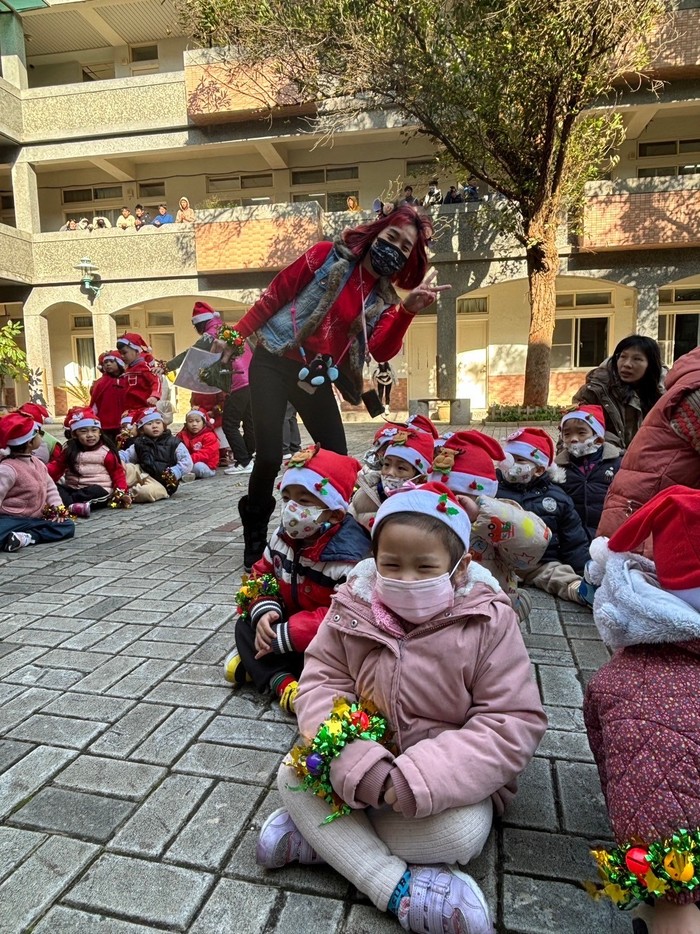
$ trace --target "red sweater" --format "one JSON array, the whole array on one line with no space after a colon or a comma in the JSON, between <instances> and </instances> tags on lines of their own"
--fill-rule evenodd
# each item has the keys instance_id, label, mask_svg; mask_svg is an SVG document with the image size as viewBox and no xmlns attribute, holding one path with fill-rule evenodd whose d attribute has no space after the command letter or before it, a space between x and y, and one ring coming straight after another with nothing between
<instances>
[{"instance_id":1,"label":"red sweater","mask_svg":"<svg viewBox=\"0 0 700 934\"><path fill-rule=\"evenodd\" d=\"M219 464L220 453L218 437L212 428L206 425L198 435L192 435L186 426L176 435L190 453L193 464L200 463L206 464L210 469L215 470Z\"/></svg>"},{"instance_id":2,"label":"red sweater","mask_svg":"<svg viewBox=\"0 0 700 934\"><path fill-rule=\"evenodd\" d=\"M377 279L358 263L355 267L348 281L316 332L304 341L304 349L309 360L318 353L329 354L338 362L346 347L348 330L361 312L362 302L369 296ZM249 337L312 281L314 272L320 268L333 247L331 242L324 241L315 245L277 275L260 297L235 327L245 337ZM400 352L403 339L414 317L401 306L392 306L380 316L369 338L369 351L376 360L390 360ZM301 353L291 350L286 356L302 361Z\"/></svg>"},{"instance_id":3,"label":"red sweater","mask_svg":"<svg viewBox=\"0 0 700 934\"><path fill-rule=\"evenodd\" d=\"M90 392L90 404L97 413L103 428L110 431L119 430L121 426L121 416L125 409L125 388L119 377L113 377L106 373L93 383Z\"/></svg>"},{"instance_id":4,"label":"red sweater","mask_svg":"<svg viewBox=\"0 0 700 934\"><path fill-rule=\"evenodd\" d=\"M148 404L147 399L153 397L160 400L161 394L160 379L150 368L143 358L139 357L129 366L124 374L117 379L124 394L124 407L123 411L146 407Z\"/></svg>"}]
</instances>

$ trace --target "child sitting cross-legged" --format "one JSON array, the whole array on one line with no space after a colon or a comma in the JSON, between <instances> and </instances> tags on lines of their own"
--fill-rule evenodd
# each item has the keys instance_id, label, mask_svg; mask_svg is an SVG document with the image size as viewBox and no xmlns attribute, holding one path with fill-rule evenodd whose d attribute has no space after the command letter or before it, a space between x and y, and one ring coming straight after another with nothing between
<instances>
[{"instance_id":1,"label":"child sitting cross-legged","mask_svg":"<svg viewBox=\"0 0 700 934\"><path fill-rule=\"evenodd\" d=\"M220 457L219 450L219 440L212 426L214 421L203 408L193 408L186 414L185 425L176 436L186 447L191 457L193 464L192 473L183 475L183 480L209 478L215 476Z\"/></svg>"},{"instance_id":2,"label":"child sitting cross-legged","mask_svg":"<svg viewBox=\"0 0 700 934\"><path fill-rule=\"evenodd\" d=\"M244 581L238 597L240 614L235 629L236 648L225 659L225 678L234 683L243 683L248 675L260 692L270 691L278 697L281 708L292 712L306 648L315 635L336 590L357 563L370 553L369 536L348 513L348 505L360 464L353 458L321 449L317 445L293 454L282 477L280 486L283 502L280 527L272 536L261 559L253 566L251 579Z\"/></svg>"},{"instance_id":3,"label":"child sitting cross-legged","mask_svg":"<svg viewBox=\"0 0 700 934\"><path fill-rule=\"evenodd\" d=\"M502 466L497 495L500 499L512 499L526 510L542 518L551 532L549 544L539 564L519 575L526 584L581 605L591 605L587 597L591 590L582 577L588 554L589 539L570 497L554 479L562 470L554 465L555 450L554 443L546 431L538 428L521 428L507 437L504 447L505 452L511 456L512 462Z\"/></svg>"},{"instance_id":4,"label":"child sitting cross-legged","mask_svg":"<svg viewBox=\"0 0 700 934\"><path fill-rule=\"evenodd\" d=\"M633 910L635 934L700 934L700 606L700 490L675 485L657 494L624 522L609 540L600 536L592 543L589 573L597 587L592 615L604 640L615 654L592 678L586 692L583 711L589 742L597 765L616 846L613 851L594 850L603 884L598 892L611 898L622 910ZM636 553L651 535L653 561Z\"/></svg>"},{"instance_id":5,"label":"child sitting cross-legged","mask_svg":"<svg viewBox=\"0 0 700 934\"><path fill-rule=\"evenodd\" d=\"M37 424L31 416L15 412L0 418L0 551L13 552L28 546L72 538L75 531L74 523L67 517L67 512L44 463L32 453L40 446L41 438Z\"/></svg>"},{"instance_id":6,"label":"child sitting cross-legged","mask_svg":"<svg viewBox=\"0 0 700 934\"><path fill-rule=\"evenodd\" d=\"M102 433L100 421L92 407L77 407L71 409L65 417L64 424L67 441L58 458L49 463L48 472L57 484L62 501L72 515L88 518L92 507L105 507L113 502L125 507L131 505L124 468L113 440Z\"/></svg>"},{"instance_id":7,"label":"child sitting cross-legged","mask_svg":"<svg viewBox=\"0 0 700 934\"><path fill-rule=\"evenodd\" d=\"M381 453L377 455L378 472L366 473L363 478L362 471L358 476L358 486L350 505L350 512L365 529L371 529L378 508L388 495L400 489L408 482L418 484L426 482L432 466L434 443L432 435L426 432L401 429L391 435L388 441L381 445Z\"/></svg>"},{"instance_id":8,"label":"child sitting cross-legged","mask_svg":"<svg viewBox=\"0 0 700 934\"><path fill-rule=\"evenodd\" d=\"M543 520L514 502L496 499L498 484L495 462L502 462L506 456L499 443L494 439L478 431L468 430L450 434L436 451L431 480L444 483L456 496L467 512L472 523L470 550L472 558L490 571L510 599L520 619L529 618L532 602L526 591L518 587L518 575L537 567L550 542L550 532Z\"/></svg>"},{"instance_id":9,"label":"child sitting cross-legged","mask_svg":"<svg viewBox=\"0 0 700 934\"><path fill-rule=\"evenodd\" d=\"M284 807L269 816L261 828L256 855L260 866L273 870L292 862L329 864L381 909L395 915L404 930L429 934L493 934L490 912L476 882L459 868L478 855L488 837L493 819L515 795L517 778L532 757L547 725L515 613L490 573L469 560L470 524L467 514L443 484L431 483L391 495L379 509L371 532L375 557L359 564L339 590L315 639L308 648L295 707L304 747L294 749L278 771L278 786Z\"/></svg>"},{"instance_id":10,"label":"child sitting cross-legged","mask_svg":"<svg viewBox=\"0 0 700 934\"><path fill-rule=\"evenodd\" d=\"M170 497L175 493L184 474L192 472L193 462L185 445L166 428L160 411L155 406L134 411L133 419L137 429L137 436L132 445L120 451L119 455L124 463L138 465L152 478L162 485Z\"/></svg>"}]
</instances>

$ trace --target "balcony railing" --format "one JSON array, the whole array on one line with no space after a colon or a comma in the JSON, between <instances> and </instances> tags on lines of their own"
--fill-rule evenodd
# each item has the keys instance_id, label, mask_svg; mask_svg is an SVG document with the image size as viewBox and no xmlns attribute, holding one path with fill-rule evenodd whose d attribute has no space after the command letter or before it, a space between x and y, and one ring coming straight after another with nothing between
<instances>
[{"instance_id":1,"label":"balcony railing","mask_svg":"<svg viewBox=\"0 0 700 934\"><path fill-rule=\"evenodd\" d=\"M22 109L21 92L0 77L0 135L19 142L22 137Z\"/></svg>"},{"instance_id":2,"label":"balcony railing","mask_svg":"<svg viewBox=\"0 0 700 934\"><path fill-rule=\"evenodd\" d=\"M7 280L18 283L31 283L33 279L33 248L31 235L7 226L0 223L0 280Z\"/></svg>"},{"instance_id":3,"label":"balcony railing","mask_svg":"<svg viewBox=\"0 0 700 934\"><path fill-rule=\"evenodd\" d=\"M187 125L183 72L168 73L107 80L82 84L72 84L21 91L23 142L97 136L113 136L123 133L183 127Z\"/></svg>"},{"instance_id":4,"label":"balcony railing","mask_svg":"<svg viewBox=\"0 0 700 934\"><path fill-rule=\"evenodd\" d=\"M584 210L583 232L580 242L581 248L599 251L609 250L695 246L700 245L700 174L688 176L592 183L587 186Z\"/></svg>"}]
</instances>

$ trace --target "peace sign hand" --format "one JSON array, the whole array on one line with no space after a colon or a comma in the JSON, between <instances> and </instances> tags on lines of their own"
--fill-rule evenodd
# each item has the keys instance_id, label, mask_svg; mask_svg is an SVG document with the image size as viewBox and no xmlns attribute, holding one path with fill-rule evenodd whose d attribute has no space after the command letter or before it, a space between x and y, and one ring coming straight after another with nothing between
<instances>
[{"instance_id":1,"label":"peace sign hand","mask_svg":"<svg viewBox=\"0 0 700 934\"><path fill-rule=\"evenodd\" d=\"M413 290L409 294L403 302L403 306L409 313L414 314L426 308L435 302L438 293L451 289L451 285L435 285L434 282L437 276L437 271L433 269L426 276L420 284Z\"/></svg>"}]
</instances>

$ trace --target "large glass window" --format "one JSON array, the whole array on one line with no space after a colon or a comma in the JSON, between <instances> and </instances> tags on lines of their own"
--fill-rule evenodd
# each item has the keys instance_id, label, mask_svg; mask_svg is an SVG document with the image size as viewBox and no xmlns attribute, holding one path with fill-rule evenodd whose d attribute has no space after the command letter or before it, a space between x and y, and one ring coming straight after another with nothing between
<instances>
[{"instance_id":1,"label":"large glass window","mask_svg":"<svg viewBox=\"0 0 700 934\"><path fill-rule=\"evenodd\" d=\"M560 318L556 322L553 336L551 362L552 369L592 368L600 364L608 356L608 331L609 321L608 317L582 317L578 318Z\"/></svg>"}]
</instances>

